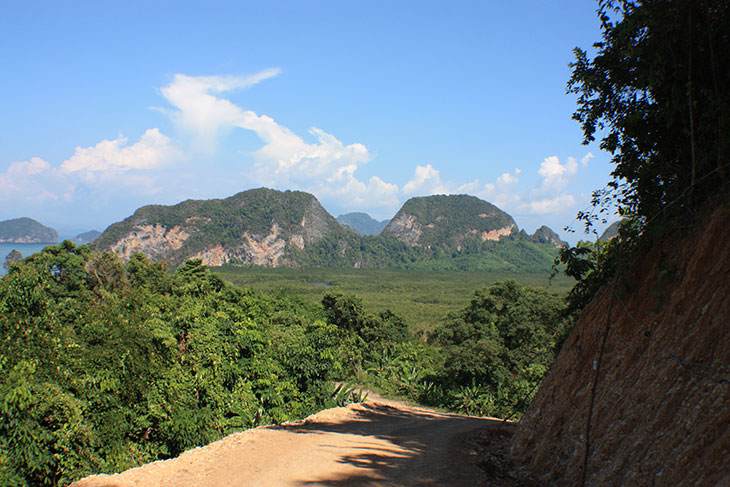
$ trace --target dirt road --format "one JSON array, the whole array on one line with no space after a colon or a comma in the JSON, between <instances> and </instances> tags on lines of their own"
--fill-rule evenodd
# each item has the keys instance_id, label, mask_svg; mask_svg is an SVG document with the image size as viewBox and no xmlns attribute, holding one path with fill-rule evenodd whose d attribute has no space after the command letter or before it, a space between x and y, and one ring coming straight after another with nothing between
<instances>
[{"instance_id":1,"label":"dirt road","mask_svg":"<svg viewBox=\"0 0 730 487\"><path fill-rule=\"evenodd\" d=\"M323 411L304 420L283 425L257 428L232 435L207 446L186 452L177 458L145 465L119 474L91 476L76 483L72 487L122 487L145 486L187 487L200 486L223 487L254 486L258 487L311 486L363 487L418 486L472 486L488 485L485 472L476 466L478 437L484 437L484 430L500 428L501 420L458 416L409 406L403 403L378 398L369 402Z\"/></svg>"}]
</instances>

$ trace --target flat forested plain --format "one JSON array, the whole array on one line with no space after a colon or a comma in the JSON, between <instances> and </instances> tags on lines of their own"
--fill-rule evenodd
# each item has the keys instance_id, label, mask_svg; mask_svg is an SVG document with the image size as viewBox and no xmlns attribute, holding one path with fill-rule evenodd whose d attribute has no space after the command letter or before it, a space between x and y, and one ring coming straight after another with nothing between
<instances>
[{"instance_id":1,"label":"flat forested plain","mask_svg":"<svg viewBox=\"0 0 730 487\"><path fill-rule=\"evenodd\" d=\"M562 274L555 276L551 281L548 273L517 273L470 271L430 271L391 269L316 268L310 269L272 268L244 266L223 266L210 269L232 284L269 293L300 296L311 303L319 303L327 291L339 291L346 294L353 294L361 298L366 309L372 313L390 310L403 318L412 331L430 331L450 313L461 309L469 303L475 290L483 288L501 280L514 280L524 285L546 288L552 294L565 295L576 282Z\"/></svg>"}]
</instances>

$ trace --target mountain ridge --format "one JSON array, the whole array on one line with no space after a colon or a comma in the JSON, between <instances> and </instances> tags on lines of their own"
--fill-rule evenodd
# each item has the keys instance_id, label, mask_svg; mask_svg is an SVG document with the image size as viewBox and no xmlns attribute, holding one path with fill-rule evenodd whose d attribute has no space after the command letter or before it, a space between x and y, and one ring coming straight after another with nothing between
<instances>
[{"instance_id":1,"label":"mountain ridge","mask_svg":"<svg viewBox=\"0 0 730 487\"><path fill-rule=\"evenodd\" d=\"M354 230L361 235L367 235L371 236L380 234L390 220L385 220L379 221L373 218L369 214L362 212L351 212L349 213L340 215L336 218L339 223Z\"/></svg>"},{"instance_id":2,"label":"mountain ridge","mask_svg":"<svg viewBox=\"0 0 730 487\"><path fill-rule=\"evenodd\" d=\"M379 236L363 236L341 224L325 210L313 195L297 191L281 191L259 188L241 192L228 198L207 200L187 200L172 206L150 205L139 208L133 215L108 227L92 245L95 249L112 251L127 261L135 252L143 253L154 261L165 260L174 266L192 258L201 259L205 265L217 266L228 264L280 267L388 267L451 270L461 269L514 271L549 270L556 252L556 246L542 238L532 237L518 230L512 217L490 203L468 195L441 195L409 199Z\"/></svg>"}]
</instances>

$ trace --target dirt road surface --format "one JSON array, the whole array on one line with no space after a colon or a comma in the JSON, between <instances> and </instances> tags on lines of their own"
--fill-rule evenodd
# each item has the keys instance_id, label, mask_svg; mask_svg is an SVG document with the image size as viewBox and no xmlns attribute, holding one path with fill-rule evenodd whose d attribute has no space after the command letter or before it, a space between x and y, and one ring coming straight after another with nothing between
<instances>
[{"instance_id":1,"label":"dirt road surface","mask_svg":"<svg viewBox=\"0 0 730 487\"><path fill-rule=\"evenodd\" d=\"M452 415L415 407L378 397L370 402L322 411L304 420L276 426L262 427L234 434L204 447L188 451L176 458L152 463L117 474L91 476L75 483L71 487L115 487L150 486L183 487L203 486L218 487L284 487L329 486L333 487L466 486L494 485L487 477L487 473L476 465L479 461L479 439L491 430L500 434L511 433L512 424L503 425L500 420Z\"/></svg>"}]
</instances>

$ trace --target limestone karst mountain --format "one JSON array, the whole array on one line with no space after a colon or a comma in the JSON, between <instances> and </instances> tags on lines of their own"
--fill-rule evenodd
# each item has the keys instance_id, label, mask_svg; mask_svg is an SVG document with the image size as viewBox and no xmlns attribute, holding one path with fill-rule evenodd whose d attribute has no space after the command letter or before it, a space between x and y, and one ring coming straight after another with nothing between
<instances>
[{"instance_id":1,"label":"limestone karst mountain","mask_svg":"<svg viewBox=\"0 0 730 487\"><path fill-rule=\"evenodd\" d=\"M559 235L547 226L543 225L536 230L532 235L533 238L553 243L555 245L558 247L566 246L568 243L560 239Z\"/></svg>"},{"instance_id":2,"label":"limestone karst mountain","mask_svg":"<svg viewBox=\"0 0 730 487\"><path fill-rule=\"evenodd\" d=\"M374 236L361 235L350 228L340 225L321 205L313 195L297 191L281 191L262 188L242 192L225 199L188 200L172 206L152 205L140 208L132 216L110 226L92 245L98 250L110 250L127 260L135 253L143 253L154 261L164 260L174 266L192 258L202 259L205 265L244 264L278 267L396 267L400 268L494 270L520 272L542 272L549 270L556 252L554 243L542 237L532 237L518 230L512 217L488 202L467 195L433 196L408 200L381 234Z\"/></svg>"},{"instance_id":3,"label":"limestone karst mountain","mask_svg":"<svg viewBox=\"0 0 730 487\"><path fill-rule=\"evenodd\" d=\"M140 208L130 217L109 227L94 244L98 248L115 252L127 261L133 253L142 253L154 260L166 260L174 266L191 258L201 258L204 264L215 266L234 262L273 266L296 265L291 255L312 245L327 236L342 237L347 233L311 194L295 191L283 192L261 188L239 193L226 199L188 200L173 206L151 205Z\"/></svg>"},{"instance_id":4,"label":"limestone karst mountain","mask_svg":"<svg viewBox=\"0 0 730 487\"><path fill-rule=\"evenodd\" d=\"M474 239L483 242L488 240L496 241L518 229L512 217L495 206L474 196L464 195L436 195L425 197L418 197L408 200L383 230L383 234L392 236L411 246L424 247L459 247L464 240Z\"/></svg>"}]
</instances>

